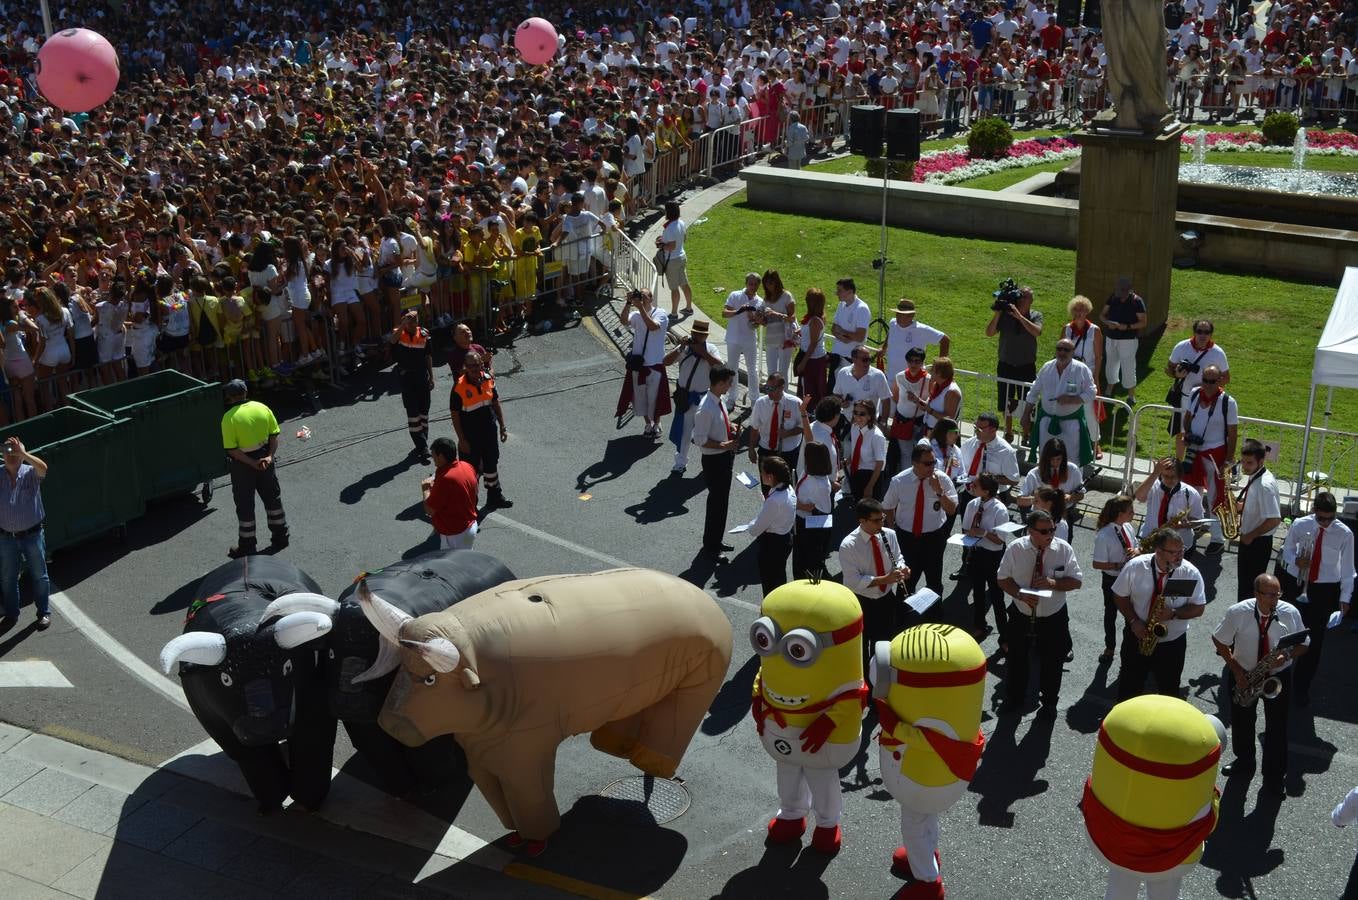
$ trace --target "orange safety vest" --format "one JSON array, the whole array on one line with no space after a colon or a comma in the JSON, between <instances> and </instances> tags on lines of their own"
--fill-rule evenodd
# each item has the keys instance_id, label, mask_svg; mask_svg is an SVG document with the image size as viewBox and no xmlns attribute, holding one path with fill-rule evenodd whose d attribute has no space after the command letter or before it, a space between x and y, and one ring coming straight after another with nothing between
<instances>
[{"instance_id":1,"label":"orange safety vest","mask_svg":"<svg viewBox=\"0 0 1358 900\"><path fill-rule=\"evenodd\" d=\"M427 344L428 338L428 334L425 329L418 327L414 335L407 333L403 327L398 327L395 332L398 342L403 346L415 349L423 349Z\"/></svg>"},{"instance_id":2,"label":"orange safety vest","mask_svg":"<svg viewBox=\"0 0 1358 900\"><path fill-rule=\"evenodd\" d=\"M461 375L455 384L453 390L460 398L462 405L461 412L465 414L490 406L494 397L494 379L486 376L479 384L472 384L465 375Z\"/></svg>"}]
</instances>

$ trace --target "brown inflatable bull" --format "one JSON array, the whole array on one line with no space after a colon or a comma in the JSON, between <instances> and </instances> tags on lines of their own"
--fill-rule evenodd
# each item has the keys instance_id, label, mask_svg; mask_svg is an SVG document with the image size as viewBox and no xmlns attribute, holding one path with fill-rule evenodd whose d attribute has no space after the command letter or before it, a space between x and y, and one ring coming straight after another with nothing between
<instances>
[{"instance_id":1,"label":"brown inflatable bull","mask_svg":"<svg viewBox=\"0 0 1358 900\"><path fill-rule=\"evenodd\" d=\"M620 569L585 575L562 575L511 581L471 597L444 611L413 618L363 588L359 595L364 610L381 635L403 647L402 665L379 719L380 726L409 747L451 732L466 751L470 776L511 834L511 846L527 841L529 853L539 852L561 821L553 790L556 748L565 738L589 731L595 748L627 760L648 775L672 777L691 739L724 680L732 649L731 626L724 613L702 589L671 575L644 569Z\"/></svg>"}]
</instances>

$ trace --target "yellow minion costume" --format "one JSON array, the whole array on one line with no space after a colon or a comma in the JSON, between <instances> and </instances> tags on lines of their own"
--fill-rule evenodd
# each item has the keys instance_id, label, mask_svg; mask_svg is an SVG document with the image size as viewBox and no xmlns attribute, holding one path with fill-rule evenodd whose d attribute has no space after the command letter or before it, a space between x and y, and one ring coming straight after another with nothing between
<instances>
[{"instance_id":1,"label":"yellow minion costume","mask_svg":"<svg viewBox=\"0 0 1358 900\"><path fill-rule=\"evenodd\" d=\"M753 687L752 714L763 745L776 762L780 807L768 826L769 840L777 844L798 841L805 830L807 811L815 811L816 825L810 845L824 853L837 853L841 842L840 820L843 806L838 770L853 758L859 746L862 714L867 694L862 671L862 614L856 596L846 587L832 582L801 580L782 585L764 597L760 616L750 628L750 641L761 662Z\"/></svg>"},{"instance_id":2,"label":"yellow minion costume","mask_svg":"<svg viewBox=\"0 0 1358 900\"><path fill-rule=\"evenodd\" d=\"M896 896L902 900L944 897L938 854L939 816L961 797L975 773L985 743L979 726L984 696L986 665L984 651L966 631L946 624L925 624L908 629L889 641L875 645L870 676L882 730L879 735L879 763L884 787L900 805L902 845L893 854L893 869L913 877Z\"/></svg>"},{"instance_id":3,"label":"yellow minion costume","mask_svg":"<svg viewBox=\"0 0 1358 900\"><path fill-rule=\"evenodd\" d=\"M1098 735L1091 776L1086 782L1081 807L1088 835L1097 855L1110 866L1105 900L1135 900L1144 881L1149 900L1178 898L1181 881L1202 856L1204 842L1216 826L1219 795L1215 786L1224 728L1220 722L1177 697L1148 694L1121 702L1106 715Z\"/></svg>"}]
</instances>

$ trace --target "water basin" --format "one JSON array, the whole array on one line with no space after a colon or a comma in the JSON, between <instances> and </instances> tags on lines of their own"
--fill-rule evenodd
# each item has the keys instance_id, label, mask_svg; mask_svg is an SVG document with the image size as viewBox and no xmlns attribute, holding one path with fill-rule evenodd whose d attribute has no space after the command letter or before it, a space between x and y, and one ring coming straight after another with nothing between
<instances>
[{"instance_id":1,"label":"water basin","mask_svg":"<svg viewBox=\"0 0 1358 900\"><path fill-rule=\"evenodd\" d=\"M1187 162L1180 165L1179 182L1184 183L1220 185L1245 189L1320 196L1325 195L1358 198L1358 175L1329 172L1278 168L1233 166L1191 162Z\"/></svg>"}]
</instances>

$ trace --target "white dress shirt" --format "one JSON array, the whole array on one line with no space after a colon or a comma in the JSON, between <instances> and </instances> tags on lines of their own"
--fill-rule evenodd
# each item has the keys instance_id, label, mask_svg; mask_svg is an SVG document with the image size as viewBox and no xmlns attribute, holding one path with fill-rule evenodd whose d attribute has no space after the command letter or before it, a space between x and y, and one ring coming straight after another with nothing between
<instances>
[{"instance_id":1,"label":"white dress shirt","mask_svg":"<svg viewBox=\"0 0 1358 900\"><path fill-rule=\"evenodd\" d=\"M798 481L796 487L796 503L801 504L808 503L813 504L815 510L809 511L797 510L797 516L804 519L812 515L828 515L833 507L833 496L830 478L826 476L819 476L804 474Z\"/></svg>"},{"instance_id":2,"label":"white dress shirt","mask_svg":"<svg viewBox=\"0 0 1358 900\"><path fill-rule=\"evenodd\" d=\"M1275 476L1265 468L1261 467L1245 484L1240 493L1244 493L1244 505L1240 515L1240 529L1242 533L1251 531L1259 527L1266 519L1281 517L1278 487Z\"/></svg>"},{"instance_id":3,"label":"white dress shirt","mask_svg":"<svg viewBox=\"0 0 1358 900\"><path fill-rule=\"evenodd\" d=\"M768 451L770 436L776 431L780 436L776 450L787 452L800 446L802 440L801 421L801 404L799 398L785 392L777 404L767 394L759 396L754 403L750 420L751 425L758 433L757 447ZM795 429L795 433L789 436L781 436L787 429ZM776 423L774 420L775 407L778 414Z\"/></svg>"},{"instance_id":4,"label":"white dress shirt","mask_svg":"<svg viewBox=\"0 0 1358 900\"><path fill-rule=\"evenodd\" d=\"M630 313L628 321L633 334L631 353L642 356L644 364L648 367L663 364L666 353L666 335L669 319L668 311L653 307L648 312L659 327L654 330L648 329L640 311L634 310Z\"/></svg>"},{"instance_id":5,"label":"white dress shirt","mask_svg":"<svg viewBox=\"0 0 1358 900\"><path fill-rule=\"evenodd\" d=\"M1165 519L1170 519L1185 509L1189 510L1188 522L1204 518L1202 497L1199 491L1190 485L1180 482L1171 491ZM1149 491L1145 516L1138 534L1142 539L1161 526L1162 522L1160 514L1163 497L1165 493L1164 482L1158 478ZM1187 548L1192 546L1194 539L1193 530L1190 526L1176 530Z\"/></svg>"},{"instance_id":6,"label":"white dress shirt","mask_svg":"<svg viewBox=\"0 0 1358 900\"><path fill-rule=\"evenodd\" d=\"M758 515L748 526L747 533L753 538L766 532L777 535L786 535L792 532L796 517L796 499L792 488L786 484L770 491L764 502Z\"/></svg>"},{"instance_id":7,"label":"white dress shirt","mask_svg":"<svg viewBox=\"0 0 1358 900\"><path fill-rule=\"evenodd\" d=\"M1006 549L997 574L998 579L1012 579L1021 588L1031 587L1037 561L1037 550L1033 545L1030 537L1024 536L1010 543ZM1083 579L1073 548L1069 543L1059 538L1053 538L1043 555L1043 576L1052 581L1068 577ZM1066 605L1066 591L1051 589L1051 596L1039 599L1036 610L1037 617L1042 618L1058 613ZM1010 606L1018 614L1026 616L1030 614L1028 606L1010 597Z\"/></svg>"},{"instance_id":8,"label":"white dress shirt","mask_svg":"<svg viewBox=\"0 0 1358 900\"><path fill-rule=\"evenodd\" d=\"M928 346L939 344L945 333L916 320L903 328L894 317L887 325L886 373L890 379L906 368L906 356L909 350L914 349L926 350Z\"/></svg>"},{"instance_id":9,"label":"white dress shirt","mask_svg":"<svg viewBox=\"0 0 1358 900\"><path fill-rule=\"evenodd\" d=\"M713 455L732 451L703 446L709 441L723 442L730 439L729 421L721 398L714 394L709 390L700 401L696 412L692 436L692 440L700 449L701 455Z\"/></svg>"},{"instance_id":10,"label":"white dress shirt","mask_svg":"<svg viewBox=\"0 0 1358 900\"><path fill-rule=\"evenodd\" d=\"M851 333L869 326L872 319L871 308L860 298L856 296L847 303L841 301L838 305L833 318L833 324L837 325L843 330ZM834 337L830 350L831 353L843 357L848 357L856 347L861 345L864 341L846 341Z\"/></svg>"},{"instance_id":11,"label":"white dress shirt","mask_svg":"<svg viewBox=\"0 0 1358 900\"><path fill-rule=\"evenodd\" d=\"M1354 543L1352 531L1337 517L1324 531L1319 573L1314 583L1340 583L1340 602L1347 605L1352 599L1354 573ZM1320 527L1313 514L1295 520L1288 532L1283 549L1283 560L1288 572L1295 578L1301 578L1308 573L1299 570L1297 563L1300 549L1311 548L1311 557L1314 558L1316 542Z\"/></svg>"},{"instance_id":12,"label":"white dress shirt","mask_svg":"<svg viewBox=\"0 0 1358 900\"><path fill-rule=\"evenodd\" d=\"M1119 574L1112 588L1117 596L1129 597L1137 617L1145 621L1150 609L1151 601L1160 579L1154 553L1149 553L1137 557L1127 563ZM1192 563L1184 561L1164 576L1164 583L1177 579L1191 579L1195 582L1191 595L1186 597L1165 597L1165 609L1177 609L1192 605L1206 605L1205 587L1201 574ZM1159 640L1165 642L1177 639L1187 633L1189 621L1177 619L1162 620L1167 630L1166 635Z\"/></svg>"},{"instance_id":13,"label":"white dress shirt","mask_svg":"<svg viewBox=\"0 0 1358 900\"><path fill-rule=\"evenodd\" d=\"M1234 426L1238 424L1238 410L1236 400L1223 392L1219 393L1210 406L1205 407L1200 404L1200 389L1195 389L1186 396L1181 411L1184 422L1184 431L1203 439L1198 449L1211 450L1225 445L1227 436L1227 426Z\"/></svg>"},{"instance_id":14,"label":"white dress shirt","mask_svg":"<svg viewBox=\"0 0 1358 900\"><path fill-rule=\"evenodd\" d=\"M955 444L950 445L945 449L939 445L936 439L930 438L930 444L934 451L938 469L941 473L946 475L957 484L957 480L963 473L960 447Z\"/></svg>"},{"instance_id":15,"label":"white dress shirt","mask_svg":"<svg viewBox=\"0 0 1358 900\"><path fill-rule=\"evenodd\" d=\"M862 440L857 469L871 471L878 461L885 463L887 448L886 436L876 427L865 429L856 424L851 427L845 458L847 463L852 467L854 449L857 445L861 435Z\"/></svg>"},{"instance_id":16,"label":"white dress shirt","mask_svg":"<svg viewBox=\"0 0 1358 900\"><path fill-rule=\"evenodd\" d=\"M986 532L975 546L976 549L1001 552L1005 546L1003 539L994 529L1010 522L1008 510L1002 502L993 497L983 501L978 497L972 497L963 511L960 520L963 535L969 533L972 528L979 525Z\"/></svg>"},{"instance_id":17,"label":"white dress shirt","mask_svg":"<svg viewBox=\"0 0 1358 900\"><path fill-rule=\"evenodd\" d=\"M1056 487L1066 493L1072 493L1082 486L1083 482L1079 468L1067 461L1063 475ZM1029 497L1034 496L1037 490L1050 482L1042 478L1042 474L1036 466L1024 476L1020 493L1024 496Z\"/></svg>"},{"instance_id":18,"label":"white dress shirt","mask_svg":"<svg viewBox=\"0 0 1358 900\"><path fill-rule=\"evenodd\" d=\"M956 488L948 478L940 472L936 472L942 492L936 491L929 476L921 480L916 474L912 465L892 477L882 503L884 509L894 514L894 526L904 531L911 531L914 520L919 486L923 483L924 510L922 520L922 533L930 533L943 526L948 516L939 497L947 497L955 504L957 500Z\"/></svg>"},{"instance_id":19,"label":"white dress shirt","mask_svg":"<svg viewBox=\"0 0 1358 900\"><path fill-rule=\"evenodd\" d=\"M978 437L974 436L963 442L961 450L963 476L969 480L975 468L975 474L988 473L1017 484L1021 477L1016 451L1007 443L997 436L987 444L982 444ZM982 456L979 466L974 463L979 452Z\"/></svg>"},{"instance_id":20,"label":"white dress shirt","mask_svg":"<svg viewBox=\"0 0 1358 900\"><path fill-rule=\"evenodd\" d=\"M812 438L817 442L825 445L830 451L832 472L836 473L840 472L840 449L838 440L835 438L833 430L828 424L818 421L813 421L810 426Z\"/></svg>"},{"instance_id":21,"label":"white dress shirt","mask_svg":"<svg viewBox=\"0 0 1358 900\"><path fill-rule=\"evenodd\" d=\"M1233 657L1247 672L1258 664L1259 617L1257 611L1257 599L1251 598L1236 603L1228 608L1223 619L1213 634L1214 639L1231 648ZM1285 635L1300 632L1305 628L1300 612L1293 604L1279 600L1267 628L1270 649L1277 649L1278 641ZM1293 661L1289 658L1285 663L1268 671L1275 674L1290 667ZM1310 636L1303 641L1303 645L1310 645Z\"/></svg>"},{"instance_id":22,"label":"white dress shirt","mask_svg":"<svg viewBox=\"0 0 1358 900\"><path fill-rule=\"evenodd\" d=\"M859 595L871 599L877 599L890 593L894 586L874 587L869 583L878 576L872 546L872 538L859 527L848 534L840 544L839 559L842 572L842 583ZM881 555L885 573L906 566L896 535L889 528L884 528L876 537Z\"/></svg>"},{"instance_id":23,"label":"white dress shirt","mask_svg":"<svg viewBox=\"0 0 1358 900\"><path fill-rule=\"evenodd\" d=\"M1134 556L1139 545L1133 527L1130 523L1119 524L1111 523L1102 528L1096 533L1093 559L1094 563L1116 563L1119 572L1128 560L1126 552L1129 546ZM1114 575L1117 573L1104 570L1104 574Z\"/></svg>"},{"instance_id":24,"label":"white dress shirt","mask_svg":"<svg viewBox=\"0 0 1358 900\"><path fill-rule=\"evenodd\" d=\"M1050 360L1041 367L1025 399L1030 406L1041 400L1043 409L1049 414L1058 416L1066 415L1078 409L1078 406L1060 406L1057 401L1065 399L1078 399L1083 403L1092 401L1096 395L1091 370L1083 363L1072 358L1063 370L1058 370L1058 360Z\"/></svg>"}]
</instances>

